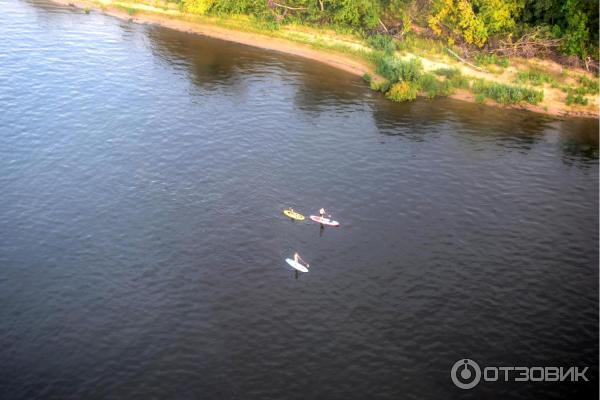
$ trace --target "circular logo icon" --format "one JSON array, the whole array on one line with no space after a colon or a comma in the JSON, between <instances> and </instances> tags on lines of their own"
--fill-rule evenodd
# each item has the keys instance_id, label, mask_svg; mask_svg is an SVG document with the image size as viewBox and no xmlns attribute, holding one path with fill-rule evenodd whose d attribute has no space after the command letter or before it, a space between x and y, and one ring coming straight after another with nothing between
<instances>
[{"instance_id":1,"label":"circular logo icon","mask_svg":"<svg viewBox=\"0 0 600 400\"><path fill-rule=\"evenodd\" d=\"M462 389L471 389L476 386L479 382L481 378L481 370L478 364L474 361L470 359L461 359L454 364L451 370L451 377L454 384L458 387Z\"/></svg>"}]
</instances>

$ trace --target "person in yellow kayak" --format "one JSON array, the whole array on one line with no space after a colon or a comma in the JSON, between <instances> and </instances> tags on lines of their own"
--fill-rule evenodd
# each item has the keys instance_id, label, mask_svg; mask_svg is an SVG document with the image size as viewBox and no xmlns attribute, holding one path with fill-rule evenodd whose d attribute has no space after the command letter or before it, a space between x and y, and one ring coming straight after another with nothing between
<instances>
[{"instance_id":1,"label":"person in yellow kayak","mask_svg":"<svg viewBox=\"0 0 600 400\"><path fill-rule=\"evenodd\" d=\"M294 261L296 264L303 265L299 262L302 261L305 265L306 263L305 267L308 269L309 268L309 264L304 260L301 258L297 252L295 252L294 255Z\"/></svg>"}]
</instances>

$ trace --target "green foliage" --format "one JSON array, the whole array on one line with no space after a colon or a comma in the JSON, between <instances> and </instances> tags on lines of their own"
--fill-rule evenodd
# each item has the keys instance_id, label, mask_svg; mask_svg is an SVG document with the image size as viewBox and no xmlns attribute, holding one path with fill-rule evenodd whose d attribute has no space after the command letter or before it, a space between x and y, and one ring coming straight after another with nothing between
<instances>
[{"instance_id":1,"label":"green foliage","mask_svg":"<svg viewBox=\"0 0 600 400\"><path fill-rule=\"evenodd\" d=\"M363 0L337 0L328 2L333 9L333 19L336 23L358 29L363 28L372 28L378 24L381 11L381 5L379 1Z\"/></svg>"},{"instance_id":2,"label":"green foliage","mask_svg":"<svg viewBox=\"0 0 600 400\"><path fill-rule=\"evenodd\" d=\"M499 33L506 32L514 28L516 24L515 18L519 16L524 6L524 2L521 0L473 0L473 3L477 10L477 17L482 20L488 35L493 35Z\"/></svg>"},{"instance_id":3,"label":"green foliage","mask_svg":"<svg viewBox=\"0 0 600 400\"><path fill-rule=\"evenodd\" d=\"M562 9L566 19L566 28L564 29L563 40L563 50L568 54L577 55L583 58L587 57L588 53L589 31L587 25L588 17L579 7L580 0L566 0Z\"/></svg>"},{"instance_id":4,"label":"green foliage","mask_svg":"<svg viewBox=\"0 0 600 400\"><path fill-rule=\"evenodd\" d=\"M526 32L536 29L547 37L553 36L562 39L562 49L565 53L585 58L590 55L598 59L598 2L590 0L316 0L281 0L277 3L265 0L177 0L182 11L198 14L245 14L266 20L266 29L276 29L275 25L289 23L327 25L343 32L352 31L366 33L378 28L380 19L393 23L403 36L403 40L396 44L391 40L377 35L368 41L373 48L386 52L392 52L395 46L400 50L415 50L430 53L442 52L445 41L451 45L457 41L480 47L493 43L498 39L511 37L516 39ZM429 26L443 41L421 38L409 31L413 18L417 24ZM482 65L491 64L507 67L507 59L487 59L483 57L477 62ZM293 8L286 9L280 5Z\"/></svg>"},{"instance_id":5,"label":"green foliage","mask_svg":"<svg viewBox=\"0 0 600 400\"><path fill-rule=\"evenodd\" d=\"M259 0L214 0L214 3L210 11L216 14L246 14L258 16L265 16L270 15L267 1Z\"/></svg>"},{"instance_id":6,"label":"green foliage","mask_svg":"<svg viewBox=\"0 0 600 400\"><path fill-rule=\"evenodd\" d=\"M488 32L482 19L477 16L474 10L473 5L469 0L433 0L432 9L428 19L428 25L436 34L441 35L445 30L449 29L451 34L458 36L465 40L467 43L482 47L488 39ZM448 38L453 41L452 37Z\"/></svg>"},{"instance_id":7,"label":"green foliage","mask_svg":"<svg viewBox=\"0 0 600 400\"><path fill-rule=\"evenodd\" d=\"M482 47L491 35L506 32L515 27L516 19L523 7L523 0L434 0L431 13L428 18L428 23L431 29L439 35L448 28L452 34L461 38L467 43Z\"/></svg>"},{"instance_id":8,"label":"green foliage","mask_svg":"<svg viewBox=\"0 0 600 400\"><path fill-rule=\"evenodd\" d=\"M391 89L385 94L387 98L397 102L401 102L416 99L418 88L417 84L415 82L404 81L398 82L392 85Z\"/></svg>"},{"instance_id":9,"label":"green foliage","mask_svg":"<svg viewBox=\"0 0 600 400\"><path fill-rule=\"evenodd\" d=\"M364 73L362 77L365 82L370 83L371 83L372 79L371 75L367 73Z\"/></svg>"},{"instance_id":10,"label":"green foliage","mask_svg":"<svg viewBox=\"0 0 600 400\"><path fill-rule=\"evenodd\" d=\"M520 23L524 26L547 26L555 38L563 38L562 49L566 54L577 55L583 59L590 54L593 58L598 59L598 25L599 21L598 14L598 2L590 0L525 0L525 6L521 16Z\"/></svg>"},{"instance_id":11,"label":"green foliage","mask_svg":"<svg viewBox=\"0 0 600 400\"><path fill-rule=\"evenodd\" d=\"M584 58L591 55L597 59L598 37L598 12L597 1L585 0L320 0L283 0L278 3L295 8L286 10L275 3L264 0L178 0L183 11L199 14L248 14L263 18L276 18L277 23L291 22L317 24L327 24L343 31L352 30L366 32L378 27L380 18L392 19L401 30L402 35L409 33L412 18L419 24L428 24L433 31L451 44L458 40L481 47L494 38L511 36L515 38L533 27L543 27L543 31L563 39L562 46L564 52ZM391 51L391 42L375 38L371 44L374 48L384 51ZM404 35L400 47L411 47L413 38ZM481 63L491 63L506 67L506 62L502 60Z\"/></svg>"},{"instance_id":12,"label":"green foliage","mask_svg":"<svg viewBox=\"0 0 600 400\"><path fill-rule=\"evenodd\" d=\"M516 104L524 101L533 104L537 104L543 100L543 92L539 90L526 88L521 86L515 86L480 80L476 80L471 88L476 95L483 95L488 98L490 98L502 104Z\"/></svg>"},{"instance_id":13,"label":"green foliage","mask_svg":"<svg viewBox=\"0 0 600 400\"><path fill-rule=\"evenodd\" d=\"M382 35L378 34L372 36L368 38L368 42L370 46L377 50L382 51L387 54L392 54L396 49L396 44L394 40L391 36L387 35Z\"/></svg>"}]
</instances>

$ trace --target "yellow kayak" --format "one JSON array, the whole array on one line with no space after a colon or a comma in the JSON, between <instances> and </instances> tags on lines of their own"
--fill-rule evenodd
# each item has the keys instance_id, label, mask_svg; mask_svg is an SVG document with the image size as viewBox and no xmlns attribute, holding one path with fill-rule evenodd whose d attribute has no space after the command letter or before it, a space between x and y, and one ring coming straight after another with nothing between
<instances>
[{"instance_id":1,"label":"yellow kayak","mask_svg":"<svg viewBox=\"0 0 600 400\"><path fill-rule=\"evenodd\" d=\"M301 221L305 219L305 217L301 214L295 211L291 208L284 210L283 213L285 215L292 219Z\"/></svg>"}]
</instances>

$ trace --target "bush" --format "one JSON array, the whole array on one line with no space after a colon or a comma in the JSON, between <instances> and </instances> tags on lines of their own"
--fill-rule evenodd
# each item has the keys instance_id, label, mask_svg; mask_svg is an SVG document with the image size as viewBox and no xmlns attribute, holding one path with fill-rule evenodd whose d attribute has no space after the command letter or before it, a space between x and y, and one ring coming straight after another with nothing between
<instances>
[{"instance_id":1,"label":"bush","mask_svg":"<svg viewBox=\"0 0 600 400\"><path fill-rule=\"evenodd\" d=\"M388 57L381 57L377 63L377 73L378 73L385 77L393 83L404 81L417 82L422 74L422 65L419 59L413 58L408 61L404 61L394 57L386 56Z\"/></svg>"},{"instance_id":2,"label":"bush","mask_svg":"<svg viewBox=\"0 0 600 400\"><path fill-rule=\"evenodd\" d=\"M401 102L416 99L417 93L418 88L415 82L402 81L394 84L391 88L386 94L387 98L397 102Z\"/></svg>"}]
</instances>

